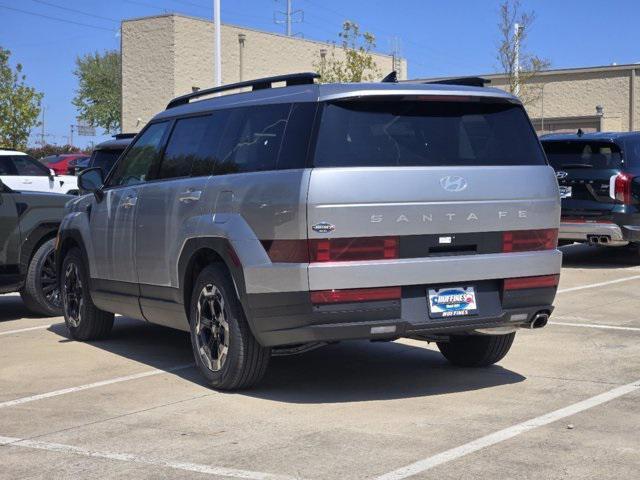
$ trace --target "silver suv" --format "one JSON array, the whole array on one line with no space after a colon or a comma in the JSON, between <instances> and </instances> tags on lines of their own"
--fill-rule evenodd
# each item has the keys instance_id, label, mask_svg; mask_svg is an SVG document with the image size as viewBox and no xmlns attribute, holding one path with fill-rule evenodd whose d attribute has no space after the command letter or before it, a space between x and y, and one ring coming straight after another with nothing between
<instances>
[{"instance_id":1,"label":"silver suv","mask_svg":"<svg viewBox=\"0 0 640 480\"><path fill-rule=\"evenodd\" d=\"M264 375L271 353L297 353L328 342L352 339L393 340L404 336L436 342L445 357L458 366L485 366L499 361L509 350L517 328L544 327L551 312L562 262L557 243L560 208L558 184L519 100L499 90L453 85L397 84L315 84L315 74L295 74L207 89L175 99L139 133L104 181L98 168L84 171L80 177L80 188L94 193L72 201L61 226L57 248L65 320L74 338L85 340L106 336L113 326L113 312L190 332L197 365L214 388L235 389L253 385ZM245 89L237 94L219 95L233 89Z\"/></svg>"}]
</instances>

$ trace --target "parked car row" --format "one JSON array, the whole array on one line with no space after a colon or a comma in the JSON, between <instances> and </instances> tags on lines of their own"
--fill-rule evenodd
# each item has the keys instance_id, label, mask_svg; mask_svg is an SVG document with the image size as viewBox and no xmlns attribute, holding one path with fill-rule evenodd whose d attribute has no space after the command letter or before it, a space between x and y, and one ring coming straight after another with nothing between
<instances>
[{"instance_id":1,"label":"parked car row","mask_svg":"<svg viewBox=\"0 0 640 480\"><path fill-rule=\"evenodd\" d=\"M296 74L204 90L176 98L135 137L121 136L97 146L85 164L76 164L81 197L66 197L64 215L57 200L51 202L55 218L25 220L29 202L50 197L22 193L5 183L0 208L16 210L15 222L32 225L5 230L22 233L3 240L7 272L16 276L3 288L20 290L27 303L42 312L61 308L72 337L88 341L109 335L116 313L190 332L196 364L212 386L221 389L249 388L264 375L272 352L294 353L344 339L392 340L403 336L434 342L452 364L477 367L496 363L508 353L518 328L543 328L552 312L562 262L557 241L617 246L640 243L640 159L640 134L584 134L544 136L540 143L519 100L501 90L456 84L379 84L317 85L314 74ZM260 91L200 98L256 84ZM60 294L50 283L51 271L56 272ZM58 229L54 265L52 236ZM286 88L270 89L277 82L286 82Z\"/></svg>"}]
</instances>

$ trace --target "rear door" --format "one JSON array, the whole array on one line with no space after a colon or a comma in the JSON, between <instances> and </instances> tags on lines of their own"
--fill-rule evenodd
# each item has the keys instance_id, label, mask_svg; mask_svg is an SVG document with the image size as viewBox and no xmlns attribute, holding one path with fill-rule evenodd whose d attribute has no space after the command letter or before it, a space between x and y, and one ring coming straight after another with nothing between
<instances>
[{"instance_id":1,"label":"rear door","mask_svg":"<svg viewBox=\"0 0 640 480\"><path fill-rule=\"evenodd\" d=\"M563 216L567 217L576 216L598 216L605 215L613 209L616 203L610 196L610 179L622 170L623 163L621 150L615 143L606 141L578 140L568 140L566 141L544 141L543 146L550 163L556 172L561 193Z\"/></svg>"},{"instance_id":2,"label":"rear door","mask_svg":"<svg viewBox=\"0 0 640 480\"><path fill-rule=\"evenodd\" d=\"M406 99L401 101L385 98L328 103L323 107L308 194L308 234L310 239L347 238L331 252L324 252L325 260L339 260L342 251L349 251L349 238L390 236L399 243L399 252L391 252L395 258L501 252L501 232L511 230L557 228L559 213L557 183L521 105L503 101L445 97ZM328 282L323 265L312 264L308 270L311 290L337 288L335 278ZM404 279L382 279L360 278L361 285L401 282ZM341 259L367 259L369 254L362 250ZM381 251L381 258L386 258L387 251Z\"/></svg>"}]
</instances>

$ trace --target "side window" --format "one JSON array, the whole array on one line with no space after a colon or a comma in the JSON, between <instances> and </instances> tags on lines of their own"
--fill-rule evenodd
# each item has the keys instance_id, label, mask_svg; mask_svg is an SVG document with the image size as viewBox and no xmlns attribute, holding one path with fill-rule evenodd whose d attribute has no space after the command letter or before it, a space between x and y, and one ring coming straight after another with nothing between
<instances>
[{"instance_id":1,"label":"side window","mask_svg":"<svg viewBox=\"0 0 640 480\"><path fill-rule=\"evenodd\" d=\"M305 168L309 145L318 103L313 103L299 103L293 104L288 122L285 130L284 139L278 161L277 169L292 169Z\"/></svg>"},{"instance_id":2,"label":"side window","mask_svg":"<svg viewBox=\"0 0 640 480\"><path fill-rule=\"evenodd\" d=\"M163 137L170 122L160 122L148 126L124 157L116 164L114 171L108 182L108 186L115 186L134 185L147 182L151 167L159 160Z\"/></svg>"},{"instance_id":3,"label":"side window","mask_svg":"<svg viewBox=\"0 0 640 480\"><path fill-rule=\"evenodd\" d=\"M49 176L49 170L34 159L26 155L13 155L13 161L17 175L32 176Z\"/></svg>"},{"instance_id":4,"label":"side window","mask_svg":"<svg viewBox=\"0 0 640 480\"><path fill-rule=\"evenodd\" d=\"M9 176L17 175L11 156L0 156L0 175L4 175Z\"/></svg>"},{"instance_id":5,"label":"side window","mask_svg":"<svg viewBox=\"0 0 640 480\"><path fill-rule=\"evenodd\" d=\"M216 174L272 170L276 169L277 161L283 136L288 120L291 104L277 104L275 105L266 105L232 110L225 131L220 153L220 159L215 168Z\"/></svg>"},{"instance_id":6,"label":"side window","mask_svg":"<svg viewBox=\"0 0 640 480\"><path fill-rule=\"evenodd\" d=\"M170 137L156 178L163 179L185 177L191 175L194 163L200 164L205 161L202 157L204 153L203 145L208 128L211 122L211 116L202 116L187 118L177 120Z\"/></svg>"}]
</instances>

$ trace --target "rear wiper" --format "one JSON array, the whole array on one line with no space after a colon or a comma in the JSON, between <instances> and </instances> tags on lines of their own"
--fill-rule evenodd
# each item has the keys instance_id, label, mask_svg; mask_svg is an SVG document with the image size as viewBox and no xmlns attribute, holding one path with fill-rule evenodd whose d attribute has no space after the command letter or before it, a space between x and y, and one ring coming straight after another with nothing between
<instances>
[{"instance_id":1,"label":"rear wiper","mask_svg":"<svg viewBox=\"0 0 640 480\"><path fill-rule=\"evenodd\" d=\"M570 168L568 169L575 168L593 168L593 165L584 163L585 164L576 163L574 164L564 164L560 167L564 169Z\"/></svg>"}]
</instances>

